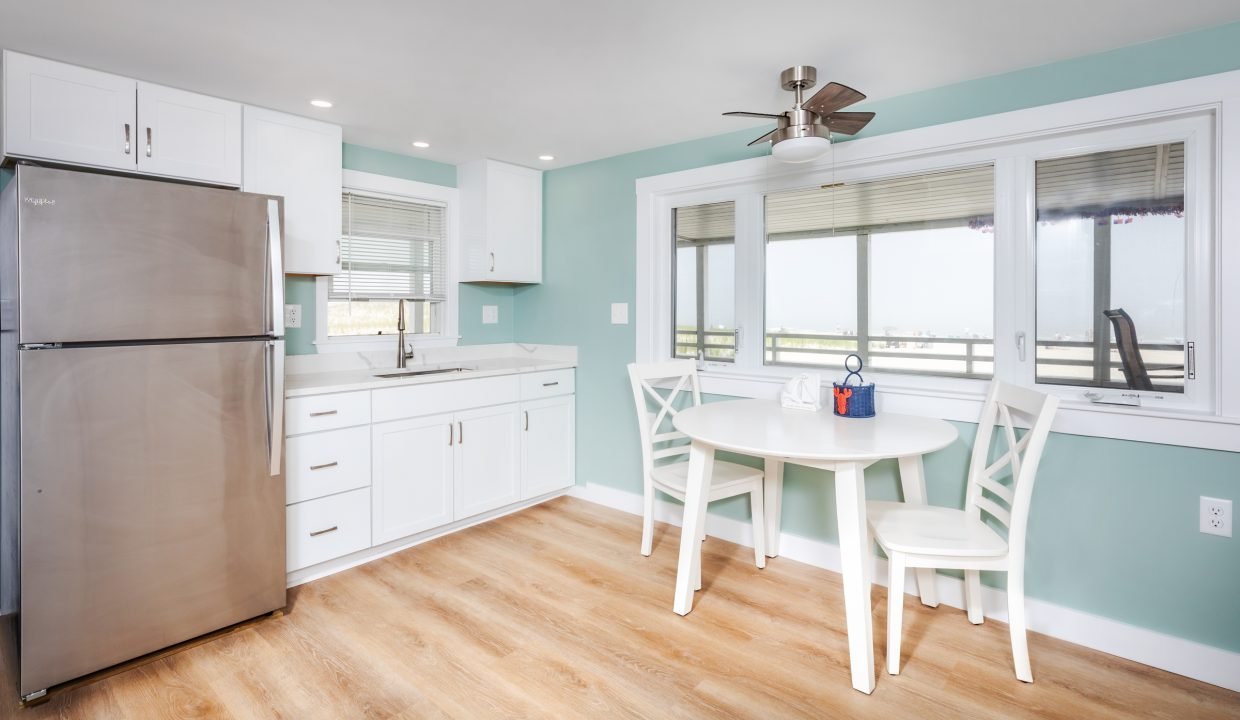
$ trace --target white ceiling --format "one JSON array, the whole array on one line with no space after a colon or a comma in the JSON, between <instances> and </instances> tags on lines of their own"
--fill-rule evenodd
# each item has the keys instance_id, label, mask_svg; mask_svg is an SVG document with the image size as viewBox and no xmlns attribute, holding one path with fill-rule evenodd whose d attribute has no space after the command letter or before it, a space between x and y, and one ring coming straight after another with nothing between
<instances>
[{"instance_id":1,"label":"white ceiling","mask_svg":"<svg viewBox=\"0 0 1240 720\"><path fill-rule=\"evenodd\" d=\"M324 0L0 0L0 46L339 123L349 142L451 163L485 156L531 166L556 167L762 124L758 121L720 118L728 110L780 111L790 105L790 95L777 87L778 72L795 63L817 65L820 84L834 79L881 98L1110 49L1240 19L1240 4L1234 0L1189 0L1171 5L1150 0L1043 0L1017 3L980 0L761 3L732 0L476 0L472 1ZM329 98L336 106L326 111L309 107L309 98ZM432 143L426 151L410 147L414 139ZM539 163L538 154L555 154L555 162Z\"/></svg>"}]
</instances>

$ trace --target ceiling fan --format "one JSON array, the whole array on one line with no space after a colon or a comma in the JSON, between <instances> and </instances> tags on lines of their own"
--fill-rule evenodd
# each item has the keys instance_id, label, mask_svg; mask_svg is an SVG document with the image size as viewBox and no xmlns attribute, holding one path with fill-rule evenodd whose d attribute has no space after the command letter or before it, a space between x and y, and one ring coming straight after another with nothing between
<instances>
[{"instance_id":1,"label":"ceiling fan","mask_svg":"<svg viewBox=\"0 0 1240 720\"><path fill-rule=\"evenodd\" d=\"M737 111L724 113L724 115L775 119L777 128L750 142L750 146L770 140L772 144L772 153L777 159L792 163L808 162L824 155L829 150L832 133L853 135L865 127L876 114L872 112L839 112L839 110L865 99L865 95L854 89L836 82L829 83L807 100L803 100L803 92L816 84L816 68L812 66L795 66L782 71L780 78L782 89L795 92L795 104L792 110L777 114Z\"/></svg>"}]
</instances>

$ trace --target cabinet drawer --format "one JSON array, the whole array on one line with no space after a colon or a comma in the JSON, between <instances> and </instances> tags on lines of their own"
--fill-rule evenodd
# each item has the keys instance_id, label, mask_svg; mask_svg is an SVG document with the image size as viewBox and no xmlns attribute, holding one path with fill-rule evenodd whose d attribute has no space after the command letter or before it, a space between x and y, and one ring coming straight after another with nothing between
<instances>
[{"instance_id":1,"label":"cabinet drawer","mask_svg":"<svg viewBox=\"0 0 1240 720\"><path fill-rule=\"evenodd\" d=\"M349 492L308 501L289 506L286 510L287 571L291 572L370 547L370 488L363 488Z\"/></svg>"},{"instance_id":2,"label":"cabinet drawer","mask_svg":"<svg viewBox=\"0 0 1240 720\"><path fill-rule=\"evenodd\" d=\"M286 446L286 503L292 504L370 485L370 434L368 426L357 427L296 436L288 439Z\"/></svg>"},{"instance_id":3,"label":"cabinet drawer","mask_svg":"<svg viewBox=\"0 0 1240 720\"><path fill-rule=\"evenodd\" d=\"M517 376L497 376L493 377L422 384L373 391L373 419L374 423L515 402L519 399L520 387Z\"/></svg>"},{"instance_id":4,"label":"cabinet drawer","mask_svg":"<svg viewBox=\"0 0 1240 720\"><path fill-rule=\"evenodd\" d=\"M566 369L525 374L521 375L521 399L527 400L575 393L575 369Z\"/></svg>"},{"instance_id":5,"label":"cabinet drawer","mask_svg":"<svg viewBox=\"0 0 1240 720\"><path fill-rule=\"evenodd\" d=\"M370 420L370 391L355 392L290 398L286 402L286 435L291 436L312 432L368 424Z\"/></svg>"}]
</instances>

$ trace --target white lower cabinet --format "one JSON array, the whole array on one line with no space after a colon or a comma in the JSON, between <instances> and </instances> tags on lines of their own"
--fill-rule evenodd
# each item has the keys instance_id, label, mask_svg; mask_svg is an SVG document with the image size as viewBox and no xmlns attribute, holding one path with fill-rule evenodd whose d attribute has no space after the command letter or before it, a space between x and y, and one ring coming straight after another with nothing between
<instances>
[{"instance_id":1,"label":"white lower cabinet","mask_svg":"<svg viewBox=\"0 0 1240 720\"><path fill-rule=\"evenodd\" d=\"M290 572L371 547L370 511L371 507L370 488L360 489L307 501L289 506L286 512L286 534L287 570Z\"/></svg>"},{"instance_id":2,"label":"white lower cabinet","mask_svg":"<svg viewBox=\"0 0 1240 720\"><path fill-rule=\"evenodd\" d=\"M520 464L519 405L515 403L456 413L457 431L454 518L459 520L516 502L521 499L520 486Z\"/></svg>"},{"instance_id":3,"label":"white lower cabinet","mask_svg":"<svg viewBox=\"0 0 1240 720\"><path fill-rule=\"evenodd\" d=\"M371 429L373 470L372 531L374 544L381 544L452 522L453 516L454 423L450 414L373 424Z\"/></svg>"},{"instance_id":4,"label":"white lower cabinet","mask_svg":"<svg viewBox=\"0 0 1240 720\"><path fill-rule=\"evenodd\" d=\"M407 385L372 390L296 397L286 401L287 430L288 568L290 573L354 553L398 541L566 488L574 484L575 422L574 370L568 369ZM319 576L323 568L314 568L300 577ZM367 559L365 555L353 555L349 563Z\"/></svg>"},{"instance_id":5,"label":"white lower cabinet","mask_svg":"<svg viewBox=\"0 0 1240 720\"><path fill-rule=\"evenodd\" d=\"M526 499L569 487L575 483L575 449L574 445L575 413L574 395L556 397L522 403L521 484L521 498Z\"/></svg>"}]
</instances>

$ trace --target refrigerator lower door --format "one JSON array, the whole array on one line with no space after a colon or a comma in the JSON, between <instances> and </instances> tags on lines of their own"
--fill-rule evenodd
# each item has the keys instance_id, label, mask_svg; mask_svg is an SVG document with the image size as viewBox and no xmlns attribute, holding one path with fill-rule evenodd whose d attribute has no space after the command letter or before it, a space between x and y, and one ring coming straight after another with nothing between
<instances>
[{"instance_id":1,"label":"refrigerator lower door","mask_svg":"<svg viewBox=\"0 0 1240 720\"><path fill-rule=\"evenodd\" d=\"M273 277L282 285L278 206L273 218L268 197L233 191L22 165L16 179L20 192L20 343L131 341L258 336L279 333L279 314L273 315Z\"/></svg>"},{"instance_id":2,"label":"refrigerator lower door","mask_svg":"<svg viewBox=\"0 0 1240 720\"><path fill-rule=\"evenodd\" d=\"M284 484L282 474L272 474L270 435L272 412L271 341L21 350L21 512L20 691L24 695L285 606Z\"/></svg>"}]
</instances>

